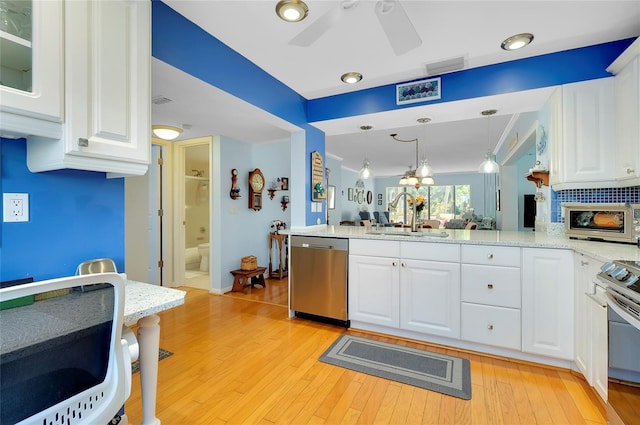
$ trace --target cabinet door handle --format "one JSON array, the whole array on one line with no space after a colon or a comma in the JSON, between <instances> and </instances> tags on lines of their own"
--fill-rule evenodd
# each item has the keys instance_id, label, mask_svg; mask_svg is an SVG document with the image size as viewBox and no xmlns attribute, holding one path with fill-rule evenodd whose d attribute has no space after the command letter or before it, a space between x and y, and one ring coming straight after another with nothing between
<instances>
[{"instance_id":1,"label":"cabinet door handle","mask_svg":"<svg viewBox=\"0 0 640 425\"><path fill-rule=\"evenodd\" d=\"M83 147L87 147L89 146L89 142L88 139L84 138L79 138L78 141L78 146Z\"/></svg>"},{"instance_id":2,"label":"cabinet door handle","mask_svg":"<svg viewBox=\"0 0 640 425\"><path fill-rule=\"evenodd\" d=\"M487 326L488 330L493 330L494 328L495 327L491 324Z\"/></svg>"},{"instance_id":3,"label":"cabinet door handle","mask_svg":"<svg viewBox=\"0 0 640 425\"><path fill-rule=\"evenodd\" d=\"M581 260L581 265L584 266L590 265L589 264L589 262L587 261Z\"/></svg>"},{"instance_id":4,"label":"cabinet door handle","mask_svg":"<svg viewBox=\"0 0 640 425\"><path fill-rule=\"evenodd\" d=\"M487 257L489 259L493 259L494 255L493 257L493 254L488 254Z\"/></svg>"},{"instance_id":5,"label":"cabinet door handle","mask_svg":"<svg viewBox=\"0 0 640 425\"><path fill-rule=\"evenodd\" d=\"M401 263L401 267L404 267L402 268L406 267L406 265L403 261L403 263Z\"/></svg>"},{"instance_id":6,"label":"cabinet door handle","mask_svg":"<svg viewBox=\"0 0 640 425\"><path fill-rule=\"evenodd\" d=\"M487 287L489 289L493 289L493 284L488 284Z\"/></svg>"},{"instance_id":7,"label":"cabinet door handle","mask_svg":"<svg viewBox=\"0 0 640 425\"><path fill-rule=\"evenodd\" d=\"M397 264L394 260L394 262L392 262L392 266L395 267L397 266Z\"/></svg>"},{"instance_id":8,"label":"cabinet door handle","mask_svg":"<svg viewBox=\"0 0 640 425\"><path fill-rule=\"evenodd\" d=\"M626 171L627 174L631 174L635 173L635 170L631 168L627 168Z\"/></svg>"}]
</instances>

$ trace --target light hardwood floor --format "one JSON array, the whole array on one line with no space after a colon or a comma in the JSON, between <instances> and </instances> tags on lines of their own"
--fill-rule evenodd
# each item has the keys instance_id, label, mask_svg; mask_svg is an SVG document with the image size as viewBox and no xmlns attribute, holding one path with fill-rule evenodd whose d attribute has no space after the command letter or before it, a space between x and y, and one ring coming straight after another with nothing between
<instances>
[{"instance_id":1,"label":"light hardwood floor","mask_svg":"<svg viewBox=\"0 0 640 425\"><path fill-rule=\"evenodd\" d=\"M157 414L164 425L203 424L504 424L606 424L604 409L596 396L581 378L565 370L546 368L387 337L367 335L372 338L469 358L471 362L472 399L468 401L321 363L317 359L345 329L329 325L287 317L286 300L286 279L281 281L267 280L266 291L257 287L240 294L212 295L202 290L187 288L186 305L161 313L161 347L175 354L159 362ZM132 393L126 404L126 411L133 425L142 421L139 376L135 374ZM275 294L276 302L269 294Z\"/></svg>"}]
</instances>

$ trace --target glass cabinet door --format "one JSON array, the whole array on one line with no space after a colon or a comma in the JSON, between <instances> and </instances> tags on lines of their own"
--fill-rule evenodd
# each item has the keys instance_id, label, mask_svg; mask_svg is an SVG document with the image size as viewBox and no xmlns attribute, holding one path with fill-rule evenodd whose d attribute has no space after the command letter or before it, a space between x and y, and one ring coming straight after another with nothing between
<instances>
[{"instance_id":1,"label":"glass cabinet door","mask_svg":"<svg viewBox=\"0 0 640 425\"><path fill-rule=\"evenodd\" d=\"M63 0L0 0L0 116L2 123L1 130L3 135L36 135L53 138L59 138L62 131L60 126L53 126L51 122L58 124L63 121L64 105L64 73Z\"/></svg>"},{"instance_id":2,"label":"glass cabinet door","mask_svg":"<svg viewBox=\"0 0 640 425\"><path fill-rule=\"evenodd\" d=\"M0 50L2 54L0 58L0 85L28 92L32 92L32 50L31 46L32 34L32 0L0 0Z\"/></svg>"}]
</instances>

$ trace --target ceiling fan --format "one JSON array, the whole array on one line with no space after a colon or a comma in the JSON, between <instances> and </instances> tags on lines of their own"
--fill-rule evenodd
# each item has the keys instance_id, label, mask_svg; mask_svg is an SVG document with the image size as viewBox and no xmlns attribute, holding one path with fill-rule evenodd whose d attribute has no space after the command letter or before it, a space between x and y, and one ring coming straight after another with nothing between
<instances>
[{"instance_id":1,"label":"ceiling fan","mask_svg":"<svg viewBox=\"0 0 640 425\"><path fill-rule=\"evenodd\" d=\"M401 55L421 45L422 41L399 0L378 0L375 5L375 12L396 56ZM351 10L356 7L360 0L344 0L313 22L290 41L289 44L306 47L311 45L332 27Z\"/></svg>"}]
</instances>

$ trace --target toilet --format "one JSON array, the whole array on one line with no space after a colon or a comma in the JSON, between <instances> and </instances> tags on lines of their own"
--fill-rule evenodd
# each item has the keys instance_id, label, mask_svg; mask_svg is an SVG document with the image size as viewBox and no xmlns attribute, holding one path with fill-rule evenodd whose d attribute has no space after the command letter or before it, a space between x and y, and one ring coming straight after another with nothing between
<instances>
[{"instance_id":1,"label":"toilet","mask_svg":"<svg viewBox=\"0 0 640 425\"><path fill-rule=\"evenodd\" d=\"M199 244L197 248L198 252L201 257L200 264L200 271L205 271L206 273L209 269L209 243L202 243L204 244Z\"/></svg>"}]
</instances>

